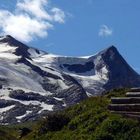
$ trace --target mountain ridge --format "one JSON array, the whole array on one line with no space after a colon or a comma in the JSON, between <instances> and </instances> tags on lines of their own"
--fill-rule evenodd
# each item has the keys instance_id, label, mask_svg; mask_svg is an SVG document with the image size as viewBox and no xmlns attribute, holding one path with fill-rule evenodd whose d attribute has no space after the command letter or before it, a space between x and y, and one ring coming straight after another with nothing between
<instances>
[{"instance_id":1,"label":"mountain ridge","mask_svg":"<svg viewBox=\"0 0 140 140\"><path fill-rule=\"evenodd\" d=\"M0 39L0 102L0 124L18 123L33 120L40 118L49 113L56 111L61 110L69 106L76 104L90 96L98 96L103 94L103 92L116 88L129 87L136 87L140 86L140 77L128 64L120 54L117 49L113 46L105 49L93 56L85 57L70 57L54 55L26 45L22 43L10 36L5 36Z\"/></svg>"}]
</instances>

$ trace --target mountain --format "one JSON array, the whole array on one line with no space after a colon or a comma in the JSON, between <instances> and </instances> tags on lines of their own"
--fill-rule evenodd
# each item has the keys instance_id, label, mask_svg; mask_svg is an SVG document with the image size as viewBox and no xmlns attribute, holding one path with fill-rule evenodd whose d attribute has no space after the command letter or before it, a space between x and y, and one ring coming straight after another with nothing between
<instances>
[{"instance_id":1,"label":"mountain","mask_svg":"<svg viewBox=\"0 0 140 140\"><path fill-rule=\"evenodd\" d=\"M8 35L0 38L0 124L18 123L27 121L31 120L35 120L53 111L57 111L77 103L91 96L100 95L104 92L114 88L129 87L136 87L140 86L140 77L127 63L119 53L116 48L112 46L100 52L93 56L81 57L71 57L61 56L50 54L45 52L28 46L18 41L12 37Z\"/></svg>"}]
</instances>

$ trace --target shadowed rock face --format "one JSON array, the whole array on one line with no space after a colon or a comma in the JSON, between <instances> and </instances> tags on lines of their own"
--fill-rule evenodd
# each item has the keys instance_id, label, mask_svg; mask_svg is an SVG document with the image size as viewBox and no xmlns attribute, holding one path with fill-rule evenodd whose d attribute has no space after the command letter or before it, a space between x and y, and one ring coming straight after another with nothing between
<instances>
[{"instance_id":1,"label":"shadowed rock face","mask_svg":"<svg viewBox=\"0 0 140 140\"><path fill-rule=\"evenodd\" d=\"M94 63L92 62L86 62L84 65L80 64L72 64L74 65L67 64L63 64L63 67L65 67L70 71L72 71L78 73L83 73L91 70L94 69Z\"/></svg>"},{"instance_id":2,"label":"shadowed rock face","mask_svg":"<svg viewBox=\"0 0 140 140\"><path fill-rule=\"evenodd\" d=\"M10 36L0 38L0 58L0 123L3 124L11 123L11 124L23 122L31 120L32 121L42 117L54 111L61 110L69 106L76 104L85 99L89 96L101 95L103 91L109 90L114 88L125 87L136 87L140 86L140 77L127 63L119 53L116 48L112 46L100 52L94 56L86 57L66 57L54 55L51 55L45 52L27 46Z\"/></svg>"},{"instance_id":3,"label":"shadowed rock face","mask_svg":"<svg viewBox=\"0 0 140 140\"><path fill-rule=\"evenodd\" d=\"M104 61L107 66L108 72L108 76L109 80L105 86L103 86L107 89L117 88L126 87L138 87L140 84L140 77L128 64L124 59L119 53L116 48L112 46L103 53L101 54Z\"/></svg>"}]
</instances>

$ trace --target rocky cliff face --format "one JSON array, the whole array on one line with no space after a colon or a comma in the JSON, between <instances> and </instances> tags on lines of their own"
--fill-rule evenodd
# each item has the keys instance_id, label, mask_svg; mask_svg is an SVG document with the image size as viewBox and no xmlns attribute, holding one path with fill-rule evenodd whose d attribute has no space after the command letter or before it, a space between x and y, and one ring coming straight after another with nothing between
<instances>
[{"instance_id":1,"label":"rocky cliff face","mask_svg":"<svg viewBox=\"0 0 140 140\"><path fill-rule=\"evenodd\" d=\"M94 56L84 57L66 57L49 54L45 52L28 46L18 41L10 36L0 37L0 104L0 124L17 123L24 122L28 120L34 120L43 116L50 112L60 110L66 107L77 103L83 100L89 96L101 95L103 91L115 88L122 87L136 87L140 86L140 78L138 74L130 67L119 53L116 48L112 46L100 52Z\"/></svg>"},{"instance_id":2,"label":"rocky cliff face","mask_svg":"<svg viewBox=\"0 0 140 140\"><path fill-rule=\"evenodd\" d=\"M104 86L105 89L119 88L124 87L136 87L140 85L140 77L127 63L114 46L111 47L105 50L100 53L101 56L103 61L102 63L105 65L106 65L108 71L107 78L108 76L108 80L107 82Z\"/></svg>"}]
</instances>

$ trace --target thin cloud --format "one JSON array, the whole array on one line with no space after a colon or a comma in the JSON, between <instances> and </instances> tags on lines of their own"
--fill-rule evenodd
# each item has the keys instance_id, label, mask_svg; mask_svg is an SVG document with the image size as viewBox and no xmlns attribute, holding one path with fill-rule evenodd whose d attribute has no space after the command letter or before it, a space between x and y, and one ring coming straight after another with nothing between
<instances>
[{"instance_id":1,"label":"thin cloud","mask_svg":"<svg viewBox=\"0 0 140 140\"><path fill-rule=\"evenodd\" d=\"M102 25L99 30L98 36L99 35L101 37L107 37L112 35L113 34L113 30L106 25Z\"/></svg>"},{"instance_id":2,"label":"thin cloud","mask_svg":"<svg viewBox=\"0 0 140 140\"><path fill-rule=\"evenodd\" d=\"M52 20L56 21L54 22L64 23L65 15L63 11L61 9L54 7L51 11L54 16L53 15Z\"/></svg>"},{"instance_id":3,"label":"thin cloud","mask_svg":"<svg viewBox=\"0 0 140 140\"><path fill-rule=\"evenodd\" d=\"M0 9L0 28L2 32L2 34L9 34L18 39L25 42L29 42L33 40L35 38L39 37L44 38L42 37L47 37L48 33L48 30L52 29L54 25L52 24L56 22L59 23L64 23L65 21L65 12L60 9L56 7L52 7L48 8L49 6L48 0L18 0L15 9L15 11L11 12L7 10L4 10Z\"/></svg>"}]
</instances>

